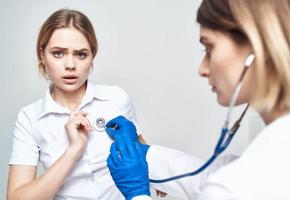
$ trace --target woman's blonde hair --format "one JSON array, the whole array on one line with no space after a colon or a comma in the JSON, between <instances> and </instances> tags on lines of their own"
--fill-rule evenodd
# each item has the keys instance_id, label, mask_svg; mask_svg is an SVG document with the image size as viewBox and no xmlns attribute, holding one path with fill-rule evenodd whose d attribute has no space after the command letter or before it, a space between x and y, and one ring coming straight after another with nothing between
<instances>
[{"instance_id":1,"label":"woman's blonde hair","mask_svg":"<svg viewBox=\"0 0 290 200\"><path fill-rule=\"evenodd\" d=\"M228 32L236 42L242 43L249 42L252 46L255 56L255 69L257 73L255 91L251 104L260 111L270 111L274 109L290 109L290 24L290 0L204 0L203 1L198 11L197 20L202 26L221 31Z\"/></svg>"},{"instance_id":2,"label":"woman's blonde hair","mask_svg":"<svg viewBox=\"0 0 290 200\"><path fill-rule=\"evenodd\" d=\"M36 47L38 60L39 64L38 65L40 73L46 78L45 71L45 67L42 62L41 55L41 50L45 49L54 31L58 29L72 27L76 29L81 32L88 41L94 58L98 49L98 45L94 29L90 21L84 14L80 12L75 10L66 9L62 9L55 12L46 20L42 26L38 36L37 45Z\"/></svg>"}]
</instances>

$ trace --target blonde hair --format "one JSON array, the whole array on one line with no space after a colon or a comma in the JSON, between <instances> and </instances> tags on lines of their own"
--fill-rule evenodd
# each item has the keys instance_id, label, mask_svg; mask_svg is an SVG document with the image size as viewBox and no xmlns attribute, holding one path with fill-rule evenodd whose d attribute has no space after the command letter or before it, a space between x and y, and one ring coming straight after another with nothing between
<instances>
[{"instance_id":1,"label":"blonde hair","mask_svg":"<svg viewBox=\"0 0 290 200\"><path fill-rule=\"evenodd\" d=\"M252 46L255 56L255 69L257 73L255 91L254 96L251 102L252 106L260 111L269 112L274 109L290 109L290 25L289 21L290 17L290 0L204 0L201 5L198 11L197 21L203 26L222 31L228 32L232 35L234 40L238 42L249 42Z\"/></svg>"},{"instance_id":2,"label":"blonde hair","mask_svg":"<svg viewBox=\"0 0 290 200\"><path fill-rule=\"evenodd\" d=\"M55 12L46 20L42 26L38 36L37 44L36 48L38 60L39 64L38 65L40 73L45 77L46 77L44 64L42 63L41 54L41 50L45 49L54 31L61 28L65 28L72 27L76 29L82 33L88 41L94 58L98 50L98 45L94 29L90 21L84 14L80 12L75 10L66 9L62 9Z\"/></svg>"}]
</instances>

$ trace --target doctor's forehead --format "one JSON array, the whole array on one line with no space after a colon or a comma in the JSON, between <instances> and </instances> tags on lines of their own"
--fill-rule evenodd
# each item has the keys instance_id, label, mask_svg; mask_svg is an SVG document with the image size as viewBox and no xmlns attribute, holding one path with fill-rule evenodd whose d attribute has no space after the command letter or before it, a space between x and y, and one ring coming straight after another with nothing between
<instances>
[{"instance_id":1,"label":"doctor's forehead","mask_svg":"<svg viewBox=\"0 0 290 200\"><path fill-rule=\"evenodd\" d=\"M209 28L203 27L201 27L200 30L200 40L199 38L200 43L205 44L214 42L216 40L226 36L226 34L225 33L221 31L215 30Z\"/></svg>"}]
</instances>

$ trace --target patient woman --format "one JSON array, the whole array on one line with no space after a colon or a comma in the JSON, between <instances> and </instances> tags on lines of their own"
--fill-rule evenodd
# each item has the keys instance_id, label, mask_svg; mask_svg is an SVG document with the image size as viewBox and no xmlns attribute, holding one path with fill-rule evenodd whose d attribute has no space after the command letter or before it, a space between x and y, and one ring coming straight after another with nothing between
<instances>
[{"instance_id":1,"label":"patient woman","mask_svg":"<svg viewBox=\"0 0 290 200\"><path fill-rule=\"evenodd\" d=\"M11 200L16 199L40 200L59 199L105 199L116 200L125 198L115 186L106 165L106 160L109 153L109 148L112 142L102 127L104 122L118 115L123 115L136 123L133 106L126 92L117 86L94 85L88 81L88 77L93 67L93 61L98 49L97 41L92 24L86 16L79 11L63 9L52 14L42 25L37 42L37 54L39 62L39 69L41 73L50 83L46 95L41 99L21 109L18 115L14 132L13 148L10 163L7 198ZM46 171L41 176L37 177L37 167L41 163ZM143 141L140 134L139 139Z\"/></svg>"}]
</instances>

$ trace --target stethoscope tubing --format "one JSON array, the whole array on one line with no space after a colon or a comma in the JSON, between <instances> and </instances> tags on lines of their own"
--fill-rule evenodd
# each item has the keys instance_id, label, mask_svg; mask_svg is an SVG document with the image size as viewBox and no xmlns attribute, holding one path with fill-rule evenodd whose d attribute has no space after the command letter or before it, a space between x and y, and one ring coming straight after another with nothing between
<instances>
[{"instance_id":1,"label":"stethoscope tubing","mask_svg":"<svg viewBox=\"0 0 290 200\"><path fill-rule=\"evenodd\" d=\"M249 54L246 59L244 68L241 74L230 101L230 106L228 111L226 117L223 128L222 129L220 137L217 143L213 154L208 160L208 161L195 171L178 175L163 179L150 179L148 180L152 183L162 183L171 181L190 176L193 176L198 174L206 169L229 145L239 127L240 127L240 123L242 120L249 106L249 103L246 107L238 120L234 123L233 127L229 130L228 127L232 112L235 105L242 86L242 81L245 75L247 70L254 60L255 56L254 54ZM225 139L225 138L226 136L229 136Z\"/></svg>"}]
</instances>

